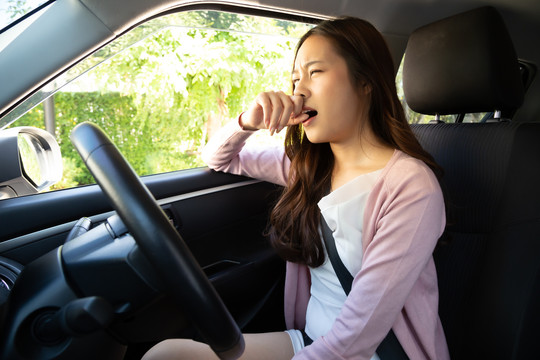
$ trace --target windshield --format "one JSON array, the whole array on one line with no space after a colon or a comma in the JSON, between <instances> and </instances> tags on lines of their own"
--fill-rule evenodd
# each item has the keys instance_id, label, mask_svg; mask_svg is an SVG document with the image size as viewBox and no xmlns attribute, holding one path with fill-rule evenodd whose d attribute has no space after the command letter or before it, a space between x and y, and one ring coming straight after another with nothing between
<instances>
[{"instance_id":1,"label":"windshield","mask_svg":"<svg viewBox=\"0 0 540 360\"><path fill-rule=\"evenodd\" d=\"M2 0L0 3L0 32L2 32L22 18L26 15L38 9L45 4L53 1L49 0Z\"/></svg>"}]
</instances>

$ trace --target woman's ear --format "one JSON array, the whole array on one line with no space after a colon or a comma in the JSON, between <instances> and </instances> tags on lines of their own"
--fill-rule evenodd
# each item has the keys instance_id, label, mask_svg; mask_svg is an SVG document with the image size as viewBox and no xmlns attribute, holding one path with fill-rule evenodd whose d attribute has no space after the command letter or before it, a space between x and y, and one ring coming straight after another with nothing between
<instances>
[{"instance_id":1,"label":"woman's ear","mask_svg":"<svg viewBox=\"0 0 540 360\"><path fill-rule=\"evenodd\" d=\"M372 90L372 87L370 83L366 82L365 81L362 85L362 91L363 91L365 95L370 94Z\"/></svg>"}]
</instances>

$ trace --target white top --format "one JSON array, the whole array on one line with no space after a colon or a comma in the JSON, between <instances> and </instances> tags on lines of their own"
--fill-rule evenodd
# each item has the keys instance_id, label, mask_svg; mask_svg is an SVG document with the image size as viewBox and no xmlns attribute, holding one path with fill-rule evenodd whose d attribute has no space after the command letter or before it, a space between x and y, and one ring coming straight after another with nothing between
<instances>
[{"instance_id":1,"label":"white top","mask_svg":"<svg viewBox=\"0 0 540 360\"><path fill-rule=\"evenodd\" d=\"M318 204L322 214L333 234L338 254L346 268L354 276L360 271L362 263L362 222L365 204L370 193L382 170L361 175L342 186L321 199ZM311 296L308 304L306 316L306 333L311 339L315 339L327 333L338 316L347 297L327 255L324 264L316 268L310 268L311 278ZM371 359L379 359L375 356Z\"/></svg>"}]
</instances>

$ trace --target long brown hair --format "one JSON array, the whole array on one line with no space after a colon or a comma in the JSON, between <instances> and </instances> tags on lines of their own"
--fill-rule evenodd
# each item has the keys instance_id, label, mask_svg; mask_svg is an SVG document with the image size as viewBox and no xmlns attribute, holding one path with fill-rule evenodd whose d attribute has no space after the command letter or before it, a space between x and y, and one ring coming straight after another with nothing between
<instances>
[{"instance_id":1,"label":"long brown hair","mask_svg":"<svg viewBox=\"0 0 540 360\"><path fill-rule=\"evenodd\" d=\"M345 59L353 85L357 88L366 83L371 86L371 105L369 111L369 123L375 136L384 143L425 162L439 178L443 173L430 154L423 149L412 132L397 94L393 60L384 38L369 22L354 17L344 17L336 19L324 21L304 34L297 45L296 54L306 39L313 35L322 36L330 40L338 54ZM291 162L289 177L289 183L271 213L269 234L272 244L284 259L314 267L320 266L324 261L324 252L318 229L321 214L317 202L330 190L334 158L328 143L311 143L304 134L302 124L288 127L285 142L285 151Z\"/></svg>"}]
</instances>

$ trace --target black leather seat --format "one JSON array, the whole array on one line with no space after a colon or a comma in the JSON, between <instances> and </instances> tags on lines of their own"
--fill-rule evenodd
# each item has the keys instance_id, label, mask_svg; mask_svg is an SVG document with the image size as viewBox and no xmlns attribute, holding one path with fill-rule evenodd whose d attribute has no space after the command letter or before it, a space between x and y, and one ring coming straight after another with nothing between
<instances>
[{"instance_id":1,"label":"black leather seat","mask_svg":"<svg viewBox=\"0 0 540 360\"><path fill-rule=\"evenodd\" d=\"M444 238L449 244L439 246L435 253L440 289L440 312L452 359L540 359L540 123L521 123L501 120L496 122L471 124L463 123L414 125L413 130L424 147L445 170L444 183L448 210L448 223ZM413 33L407 46L404 67L404 87L406 100L413 110L426 114L452 114L500 111L511 114L522 104L523 90L515 51L502 19L494 8L481 8L422 27Z\"/></svg>"}]
</instances>

